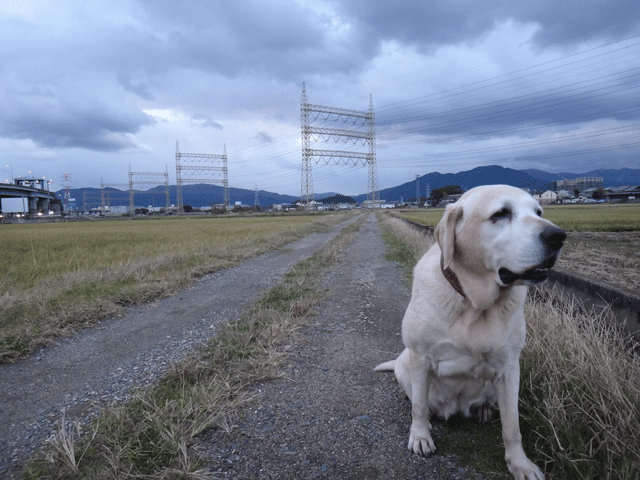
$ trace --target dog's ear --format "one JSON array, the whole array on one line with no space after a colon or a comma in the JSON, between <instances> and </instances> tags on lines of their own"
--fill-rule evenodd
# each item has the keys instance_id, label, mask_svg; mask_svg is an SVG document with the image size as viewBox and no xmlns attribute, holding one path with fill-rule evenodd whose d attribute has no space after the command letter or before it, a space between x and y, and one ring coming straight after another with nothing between
<instances>
[{"instance_id":1,"label":"dog's ear","mask_svg":"<svg viewBox=\"0 0 640 480\"><path fill-rule=\"evenodd\" d=\"M460 205L451 204L446 207L444 215L438 224L434 232L438 244L442 253L442 268L445 269L449 267L453 259L455 248L455 228L458 221L462 218L463 214L462 206Z\"/></svg>"}]
</instances>

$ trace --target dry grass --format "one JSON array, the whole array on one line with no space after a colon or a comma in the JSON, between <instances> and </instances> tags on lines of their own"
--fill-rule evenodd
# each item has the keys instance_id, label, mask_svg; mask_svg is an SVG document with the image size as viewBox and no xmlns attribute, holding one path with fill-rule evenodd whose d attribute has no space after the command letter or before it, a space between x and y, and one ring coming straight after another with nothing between
<instances>
[{"instance_id":1,"label":"dry grass","mask_svg":"<svg viewBox=\"0 0 640 480\"><path fill-rule=\"evenodd\" d=\"M567 240L558 264L562 268L612 283L631 290L640 291L640 232L568 232Z\"/></svg>"},{"instance_id":2,"label":"dry grass","mask_svg":"<svg viewBox=\"0 0 640 480\"><path fill-rule=\"evenodd\" d=\"M47 440L49 444L52 452L49 457L50 462L54 455L57 455L61 462L65 464L67 468L73 472L78 472L78 466L87 450L86 447L81 454L77 455L76 448L76 441L80 438L81 432L81 428L79 424L75 422L67 424L63 415L62 419L58 423L58 431ZM94 438L96 432L94 430Z\"/></svg>"},{"instance_id":3,"label":"dry grass","mask_svg":"<svg viewBox=\"0 0 640 480\"><path fill-rule=\"evenodd\" d=\"M638 231L640 219L640 205L609 204L605 205L579 205L546 207L544 216L567 230L568 237L558 264L562 268L605 281L636 291L640 291L640 231ZM427 225L436 225L443 213L443 209L431 209L401 212L402 217ZM615 231L603 231L610 227Z\"/></svg>"},{"instance_id":4,"label":"dry grass","mask_svg":"<svg viewBox=\"0 0 640 480\"><path fill-rule=\"evenodd\" d=\"M383 232L383 237L387 246L386 260L397 262L404 266L409 284L412 280L413 268L419 259L424 255L434 242L433 236L425 234L404 221L390 214L379 212L377 216Z\"/></svg>"},{"instance_id":5,"label":"dry grass","mask_svg":"<svg viewBox=\"0 0 640 480\"><path fill-rule=\"evenodd\" d=\"M584 309L574 298L562 296L554 291L542 290L530 298L526 306L526 315L528 322L528 340L522 355L521 410L527 435L536 448L536 456L539 462L546 464L545 470L557 478L640 479L640 364L636 345L616 327L615 319L609 318L610 312L599 314Z\"/></svg>"},{"instance_id":6,"label":"dry grass","mask_svg":"<svg viewBox=\"0 0 640 480\"><path fill-rule=\"evenodd\" d=\"M275 377L297 329L305 322L313 306L322 296L317 287L322 272L337 259L367 217L363 217L316 255L297 264L285 277L282 283L265 294L245 316L225 326L202 351L173 367L172 372L150 391L139 393L133 401L109 409L94 426L94 438L65 435L58 442L61 448L54 448L42 453L26 467L24 479L75 479L93 478L106 480L127 478L168 479L198 479L209 478L195 450L195 436L210 428L231 429L239 409L254 399L253 391L257 382ZM85 451L83 458L76 458L75 451Z\"/></svg>"}]
</instances>

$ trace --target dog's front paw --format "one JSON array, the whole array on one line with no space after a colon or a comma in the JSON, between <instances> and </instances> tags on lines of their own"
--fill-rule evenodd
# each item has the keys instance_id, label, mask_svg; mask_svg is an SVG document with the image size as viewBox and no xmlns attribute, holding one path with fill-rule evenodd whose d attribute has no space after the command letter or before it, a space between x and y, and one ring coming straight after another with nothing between
<instances>
[{"instance_id":1,"label":"dog's front paw","mask_svg":"<svg viewBox=\"0 0 640 480\"><path fill-rule=\"evenodd\" d=\"M518 462L511 462L507 461L507 465L509 470L514 476L515 480L544 480L545 477L543 473L535 464L525 457L525 458Z\"/></svg>"},{"instance_id":2,"label":"dog's front paw","mask_svg":"<svg viewBox=\"0 0 640 480\"><path fill-rule=\"evenodd\" d=\"M408 449L414 453L421 455L426 455L430 453L435 452L436 448L432 438L428 430L426 432L422 431L418 431L418 429L411 428L410 436L408 445Z\"/></svg>"}]
</instances>

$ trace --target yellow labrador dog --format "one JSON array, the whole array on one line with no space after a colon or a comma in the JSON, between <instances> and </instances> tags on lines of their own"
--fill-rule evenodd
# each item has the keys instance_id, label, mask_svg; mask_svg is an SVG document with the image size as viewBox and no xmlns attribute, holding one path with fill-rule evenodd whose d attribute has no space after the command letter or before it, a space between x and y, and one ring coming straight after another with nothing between
<instances>
[{"instance_id":1,"label":"yellow labrador dog","mask_svg":"<svg viewBox=\"0 0 640 480\"><path fill-rule=\"evenodd\" d=\"M540 469L527 458L522 446L518 415L519 357L525 341L525 321L523 308L528 286L545 280L558 256L566 236L563 230L541 217L542 209L533 197L520 189L503 184L472 188L455 203L447 206L445 213L435 230L436 242L415 267L411 301L403 318L402 331L405 350L397 359L380 365L374 370L394 370L399 383L412 403L412 419L408 448L414 452L426 454L435 451L429 418L431 413L447 418L458 411L467 416L476 413L481 420L489 420L492 404L497 403L500 414L507 466L517 480L542 480L544 476Z\"/></svg>"}]
</instances>

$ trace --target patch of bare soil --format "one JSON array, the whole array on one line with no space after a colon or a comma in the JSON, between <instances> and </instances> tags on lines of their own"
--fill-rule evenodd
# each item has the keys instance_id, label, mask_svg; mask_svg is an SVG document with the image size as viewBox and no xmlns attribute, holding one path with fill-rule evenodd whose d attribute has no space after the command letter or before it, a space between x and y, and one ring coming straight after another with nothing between
<instances>
[{"instance_id":1,"label":"patch of bare soil","mask_svg":"<svg viewBox=\"0 0 640 480\"><path fill-rule=\"evenodd\" d=\"M640 291L640 232L568 232L565 246L558 262L558 266L563 268L617 285L627 289Z\"/></svg>"},{"instance_id":2,"label":"patch of bare soil","mask_svg":"<svg viewBox=\"0 0 640 480\"><path fill-rule=\"evenodd\" d=\"M329 294L318 306L310 322L287 347L291 353L282 369L282 378L264 383L258 389L259 398L237 419L230 432L213 429L200 436L197 450L212 474L219 478L244 479L334 478L339 479L460 479L485 478L469 468L461 466L456 455L438 452L428 457L415 456L407 447L412 408L391 373L372 372L377 364L395 357L403 348L400 332L402 318L410 297L410 288L401 267L385 259L385 247L375 215L370 215L341 260L322 280ZM442 433L442 422L434 422L434 437L437 446ZM504 448L498 439L495 449Z\"/></svg>"}]
</instances>

